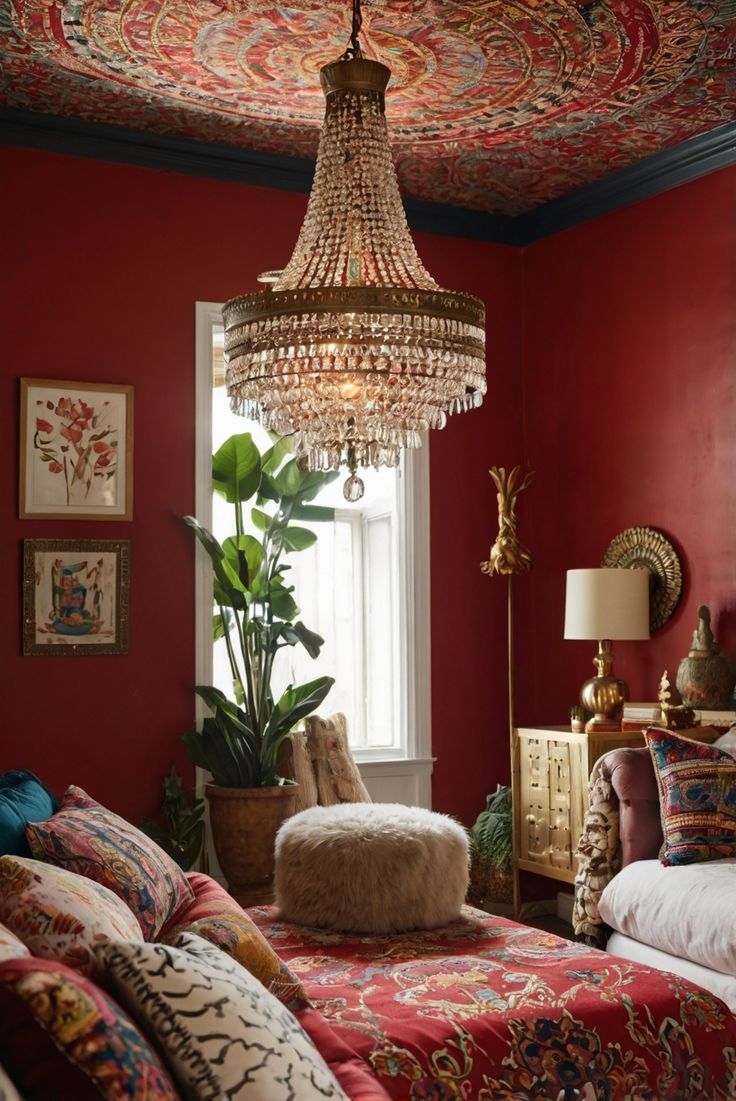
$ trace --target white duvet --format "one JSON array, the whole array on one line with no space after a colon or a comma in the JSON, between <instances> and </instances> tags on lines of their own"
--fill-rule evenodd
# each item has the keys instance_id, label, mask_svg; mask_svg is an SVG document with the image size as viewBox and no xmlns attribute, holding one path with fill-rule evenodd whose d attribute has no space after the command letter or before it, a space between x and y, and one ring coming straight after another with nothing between
<instances>
[{"instance_id":1,"label":"white duvet","mask_svg":"<svg viewBox=\"0 0 736 1101\"><path fill-rule=\"evenodd\" d=\"M657 860L638 861L626 867L612 879L603 892L599 904L600 915L605 923L626 936L673 955L698 963L722 973L736 976L736 859L728 859L676 867L665 867Z\"/></svg>"}]
</instances>

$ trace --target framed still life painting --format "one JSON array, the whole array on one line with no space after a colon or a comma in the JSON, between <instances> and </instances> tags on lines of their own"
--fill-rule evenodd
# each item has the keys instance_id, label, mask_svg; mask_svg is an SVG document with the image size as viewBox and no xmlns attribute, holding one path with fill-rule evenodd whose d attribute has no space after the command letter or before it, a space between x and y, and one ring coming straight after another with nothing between
<instances>
[{"instance_id":1,"label":"framed still life painting","mask_svg":"<svg viewBox=\"0 0 736 1101\"><path fill-rule=\"evenodd\" d=\"M131 520L133 504L133 386L22 378L20 382L20 517L43 519L82 519Z\"/></svg>"},{"instance_id":2,"label":"framed still life painting","mask_svg":"<svg viewBox=\"0 0 736 1101\"><path fill-rule=\"evenodd\" d=\"M25 539L24 546L23 589L24 595L23 654L27 656L118 654L127 652L128 620L129 541Z\"/></svg>"}]
</instances>

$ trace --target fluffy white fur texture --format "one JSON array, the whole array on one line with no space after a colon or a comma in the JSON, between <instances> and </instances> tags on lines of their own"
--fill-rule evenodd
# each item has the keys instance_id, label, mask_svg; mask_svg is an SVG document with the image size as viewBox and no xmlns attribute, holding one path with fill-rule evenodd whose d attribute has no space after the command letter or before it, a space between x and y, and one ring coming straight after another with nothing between
<instances>
[{"instance_id":1,"label":"fluffy white fur texture","mask_svg":"<svg viewBox=\"0 0 736 1101\"><path fill-rule=\"evenodd\" d=\"M457 919L468 888L468 840L465 828L446 815L399 804L360 803L308 808L285 821L276 836L275 901L283 920L341 931L385 934L399 931L436 928Z\"/></svg>"}]
</instances>

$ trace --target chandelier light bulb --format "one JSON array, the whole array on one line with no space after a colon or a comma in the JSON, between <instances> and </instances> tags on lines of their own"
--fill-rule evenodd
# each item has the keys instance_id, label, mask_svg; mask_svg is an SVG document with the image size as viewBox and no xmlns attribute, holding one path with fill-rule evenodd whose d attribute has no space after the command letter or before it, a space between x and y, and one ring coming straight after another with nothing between
<instances>
[{"instance_id":1,"label":"chandelier light bulb","mask_svg":"<svg viewBox=\"0 0 736 1101\"><path fill-rule=\"evenodd\" d=\"M341 59L323 67L319 77L327 99L313 186L295 251L285 269L260 276L265 289L229 300L223 308L227 389L234 410L256 419L278 434L293 434L296 451L304 453L309 469L348 468L350 475L343 489L347 500L358 500L364 491L357 467L396 466L402 447L418 447L426 429L443 427L448 414L478 407L485 392L484 304L477 297L440 288L421 263L408 229L389 146L383 95L391 73L385 65L363 57L357 41L361 23L359 0L354 0L351 45Z\"/></svg>"}]
</instances>

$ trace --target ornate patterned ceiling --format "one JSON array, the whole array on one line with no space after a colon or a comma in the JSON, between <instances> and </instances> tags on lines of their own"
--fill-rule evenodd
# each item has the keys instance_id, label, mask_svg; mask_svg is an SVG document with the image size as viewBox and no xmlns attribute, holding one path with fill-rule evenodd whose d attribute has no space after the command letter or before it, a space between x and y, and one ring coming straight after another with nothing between
<instances>
[{"instance_id":1,"label":"ornate patterned ceiling","mask_svg":"<svg viewBox=\"0 0 736 1101\"><path fill-rule=\"evenodd\" d=\"M363 50L390 65L393 75L387 96L387 113L398 171L405 192L417 198L515 215L736 118L736 0L591 0L575 3L564 0L364 0ZM52 0L0 0L0 102L7 105L269 152L314 157L324 103L318 79L319 66L341 54L349 39L349 0L95 0L63 3Z\"/></svg>"}]
</instances>

